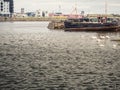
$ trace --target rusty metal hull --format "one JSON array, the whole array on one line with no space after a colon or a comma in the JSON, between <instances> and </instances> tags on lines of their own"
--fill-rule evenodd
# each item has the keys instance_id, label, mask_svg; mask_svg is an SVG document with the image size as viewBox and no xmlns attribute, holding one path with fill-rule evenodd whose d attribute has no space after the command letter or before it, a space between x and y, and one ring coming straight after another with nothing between
<instances>
[{"instance_id":1,"label":"rusty metal hull","mask_svg":"<svg viewBox=\"0 0 120 90\"><path fill-rule=\"evenodd\" d=\"M76 28L66 28L63 30L68 31L119 31L120 30L120 26L107 26L109 27L105 26L107 27L90 27Z\"/></svg>"}]
</instances>

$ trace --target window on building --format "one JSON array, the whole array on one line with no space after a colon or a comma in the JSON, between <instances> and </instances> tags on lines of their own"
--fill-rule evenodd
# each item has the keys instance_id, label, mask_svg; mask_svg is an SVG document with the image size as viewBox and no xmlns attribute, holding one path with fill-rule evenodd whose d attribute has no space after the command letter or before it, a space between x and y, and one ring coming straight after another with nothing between
<instances>
[{"instance_id":1,"label":"window on building","mask_svg":"<svg viewBox=\"0 0 120 90\"><path fill-rule=\"evenodd\" d=\"M2 1L1 3L1 7L3 5Z\"/></svg>"},{"instance_id":2,"label":"window on building","mask_svg":"<svg viewBox=\"0 0 120 90\"><path fill-rule=\"evenodd\" d=\"M1 10L2 11L3 11L2 7Z\"/></svg>"}]
</instances>

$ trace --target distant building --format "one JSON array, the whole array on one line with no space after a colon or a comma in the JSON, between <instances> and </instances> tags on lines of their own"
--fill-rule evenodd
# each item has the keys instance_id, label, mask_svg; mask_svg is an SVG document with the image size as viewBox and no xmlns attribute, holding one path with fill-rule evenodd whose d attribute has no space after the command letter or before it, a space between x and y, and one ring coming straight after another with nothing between
<instances>
[{"instance_id":1,"label":"distant building","mask_svg":"<svg viewBox=\"0 0 120 90\"><path fill-rule=\"evenodd\" d=\"M28 12L26 13L28 17L35 17L35 12Z\"/></svg>"},{"instance_id":2,"label":"distant building","mask_svg":"<svg viewBox=\"0 0 120 90\"><path fill-rule=\"evenodd\" d=\"M25 12L24 14L18 13L14 13L13 17L24 18L24 17L28 17L28 16Z\"/></svg>"},{"instance_id":3,"label":"distant building","mask_svg":"<svg viewBox=\"0 0 120 90\"><path fill-rule=\"evenodd\" d=\"M48 12L46 11L40 10L40 9L35 12L35 17L48 17Z\"/></svg>"},{"instance_id":4,"label":"distant building","mask_svg":"<svg viewBox=\"0 0 120 90\"><path fill-rule=\"evenodd\" d=\"M13 0L0 0L0 16L11 17L14 12L14 7Z\"/></svg>"},{"instance_id":5,"label":"distant building","mask_svg":"<svg viewBox=\"0 0 120 90\"><path fill-rule=\"evenodd\" d=\"M24 8L21 8L21 14L24 14Z\"/></svg>"},{"instance_id":6,"label":"distant building","mask_svg":"<svg viewBox=\"0 0 120 90\"><path fill-rule=\"evenodd\" d=\"M81 15L84 16L85 12L83 11L81 11Z\"/></svg>"},{"instance_id":7,"label":"distant building","mask_svg":"<svg viewBox=\"0 0 120 90\"><path fill-rule=\"evenodd\" d=\"M42 11L40 9L35 12L35 17L41 17L42 15Z\"/></svg>"}]
</instances>

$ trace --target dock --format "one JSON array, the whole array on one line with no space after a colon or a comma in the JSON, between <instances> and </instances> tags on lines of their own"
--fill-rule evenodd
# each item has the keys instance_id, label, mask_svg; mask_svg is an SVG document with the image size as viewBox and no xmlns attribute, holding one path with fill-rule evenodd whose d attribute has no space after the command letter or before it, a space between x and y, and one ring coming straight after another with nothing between
<instances>
[{"instance_id":1,"label":"dock","mask_svg":"<svg viewBox=\"0 0 120 90\"><path fill-rule=\"evenodd\" d=\"M64 29L64 21L60 20L61 21L51 21L48 25L48 29Z\"/></svg>"}]
</instances>

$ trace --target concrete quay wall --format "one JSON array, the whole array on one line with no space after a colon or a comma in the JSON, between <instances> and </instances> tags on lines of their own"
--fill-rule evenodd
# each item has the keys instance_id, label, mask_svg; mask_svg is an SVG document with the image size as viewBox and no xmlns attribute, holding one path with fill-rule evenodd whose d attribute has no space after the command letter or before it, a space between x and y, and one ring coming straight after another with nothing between
<instances>
[{"instance_id":1,"label":"concrete quay wall","mask_svg":"<svg viewBox=\"0 0 120 90\"><path fill-rule=\"evenodd\" d=\"M14 18L10 18L0 17L0 22L5 21L47 21L60 20L65 20L65 18L58 18L44 17L39 17L41 18L33 17L22 17L18 18L20 17Z\"/></svg>"}]
</instances>

